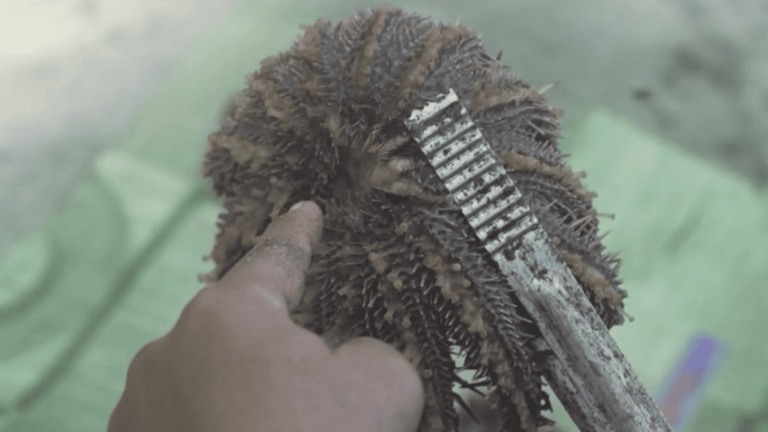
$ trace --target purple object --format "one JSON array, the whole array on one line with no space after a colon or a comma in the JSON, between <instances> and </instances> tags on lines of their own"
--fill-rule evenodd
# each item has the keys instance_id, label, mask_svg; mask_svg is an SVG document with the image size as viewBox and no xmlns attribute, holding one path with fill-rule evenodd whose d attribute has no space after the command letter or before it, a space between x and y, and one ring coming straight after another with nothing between
<instances>
[{"instance_id":1,"label":"purple object","mask_svg":"<svg viewBox=\"0 0 768 432\"><path fill-rule=\"evenodd\" d=\"M676 432L685 432L689 427L697 408L702 401L707 386L721 365L730 350L726 343L704 332L698 332L689 340L688 347L664 381L656 398L657 402L663 413Z\"/></svg>"}]
</instances>

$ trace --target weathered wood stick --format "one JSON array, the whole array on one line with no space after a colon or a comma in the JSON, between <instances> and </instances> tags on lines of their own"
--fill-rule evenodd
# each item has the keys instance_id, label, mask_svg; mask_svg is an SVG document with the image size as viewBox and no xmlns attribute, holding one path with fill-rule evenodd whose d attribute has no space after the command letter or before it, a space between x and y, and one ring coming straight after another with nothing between
<instances>
[{"instance_id":1,"label":"weathered wood stick","mask_svg":"<svg viewBox=\"0 0 768 432\"><path fill-rule=\"evenodd\" d=\"M510 286L538 327L544 339L538 341L539 348L552 350L555 355L545 360L546 380L582 432L672 432L670 426L599 317L570 270L560 257L549 238L494 152L472 121L459 100L454 91L450 91L413 112L405 123L423 151L501 272L507 276Z\"/></svg>"}]
</instances>

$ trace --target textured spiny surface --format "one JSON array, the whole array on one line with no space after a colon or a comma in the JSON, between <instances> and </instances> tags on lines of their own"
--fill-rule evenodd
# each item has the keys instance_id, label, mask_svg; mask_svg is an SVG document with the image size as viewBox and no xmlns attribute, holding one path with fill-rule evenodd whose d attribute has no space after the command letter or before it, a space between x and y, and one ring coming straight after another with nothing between
<instances>
[{"instance_id":1,"label":"textured spiny surface","mask_svg":"<svg viewBox=\"0 0 768 432\"><path fill-rule=\"evenodd\" d=\"M262 61L260 70L252 75L217 132L211 135L202 169L225 204L212 257L217 266L206 280L217 281L253 246L272 219L300 200L313 200L325 211L324 233L305 282L305 294L293 317L298 324L340 343L357 336L372 336L391 344L406 355L423 377L426 400L420 431L455 431L459 420L454 403L464 404L454 390L456 384L469 388L484 387L502 417L502 431L532 431L550 422L540 412L551 407L542 387L541 359L548 353L535 351L532 342L540 334L499 272L402 122L413 108L453 89L495 151L608 327L622 323L624 291L619 286L616 255L606 254L598 234L597 214L590 203L594 195L583 188L578 176L565 166L556 143L559 111L547 106L542 95L517 78L488 54L481 39L464 26L442 24L392 8L363 11L338 24L318 20L290 50ZM473 383L465 382L456 374L462 370L475 371ZM455 363L456 354L466 357L461 367Z\"/></svg>"}]
</instances>

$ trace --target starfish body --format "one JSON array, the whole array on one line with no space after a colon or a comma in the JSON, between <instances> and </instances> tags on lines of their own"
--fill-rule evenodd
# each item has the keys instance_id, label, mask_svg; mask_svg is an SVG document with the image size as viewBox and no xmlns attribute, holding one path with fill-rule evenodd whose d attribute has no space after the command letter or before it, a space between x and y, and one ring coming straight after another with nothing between
<instances>
[{"instance_id":1,"label":"starfish body","mask_svg":"<svg viewBox=\"0 0 768 432\"><path fill-rule=\"evenodd\" d=\"M324 233L306 278L303 301L293 313L294 321L337 344L358 336L372 336L395 346L413 363L423 378L426 402L420 431L455 431L458 426L457 402L467 408L455 388L486 389L502 419L502 430L531 432L550 421L541 412L551 408L543 388L543 358L551 354L533 347L539 333L428 162L403 124L414 107L452 88L502 162L608 328L623 322L623 300L626 296L617 276L618 257L604 252L591 193L583 188L580 177L568 168L556 144L559 110L546 105L544 97L487 54L482 40L464 26L442 24L389 7L363 11L335 24L319 20L286 52L264 59L236 100L217 133L211 134L202 169L225 204L211 257L217 265L207 280L219 280L256 242L271 220L299 200L314 200L324 211ZM475 372L471 383L458 376L462 369Z\"/></svg>"}]
</instances>

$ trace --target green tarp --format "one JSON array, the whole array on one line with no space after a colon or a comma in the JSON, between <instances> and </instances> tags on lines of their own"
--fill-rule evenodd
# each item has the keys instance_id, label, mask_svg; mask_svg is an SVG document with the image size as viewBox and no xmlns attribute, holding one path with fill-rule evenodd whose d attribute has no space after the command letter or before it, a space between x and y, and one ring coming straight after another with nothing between
<instances>
[{"instance_id":1,"label":"green tarp","mask_svg":"<svg viewBox=\"0 0 768 432\"><path fill-rule=\"evenodd\" d=\"M200 258L211 250L219 206L197 171L207 134L214 129L222 102L263 57L285 47L264 47L254 42L276 36L236 22L220 31L188 57L145 110L126 139L101 156L92 174L74 192L62 212L41 231L24 239L0 261L0 432L105 431L107 416L121 394L127 364L140 346L168 331L185 303L201 286L196 277L212 268ZM734 431L744 418L767 404L768 377L763 368L768 362L768 315L764 311L768 301L768 191L756 191L743 180L671 148L608 113L594 110L580 124L570 125L566 112L563 145L573 155L570 161L575 170L587 170L587 186L599 194L595 204L601 212L616 213L616 220L603 220L601 228L614 230L606 239L609 249L625 249L621 274L629 294L626 310L637 319L611 332L652 393L659 387L692 334L701 330L727 342L731 351L707 390L692 431ZM232 40L254 41L250 46L244 42L227 51L217 47Z\"/></svg>"}]
</instances>

